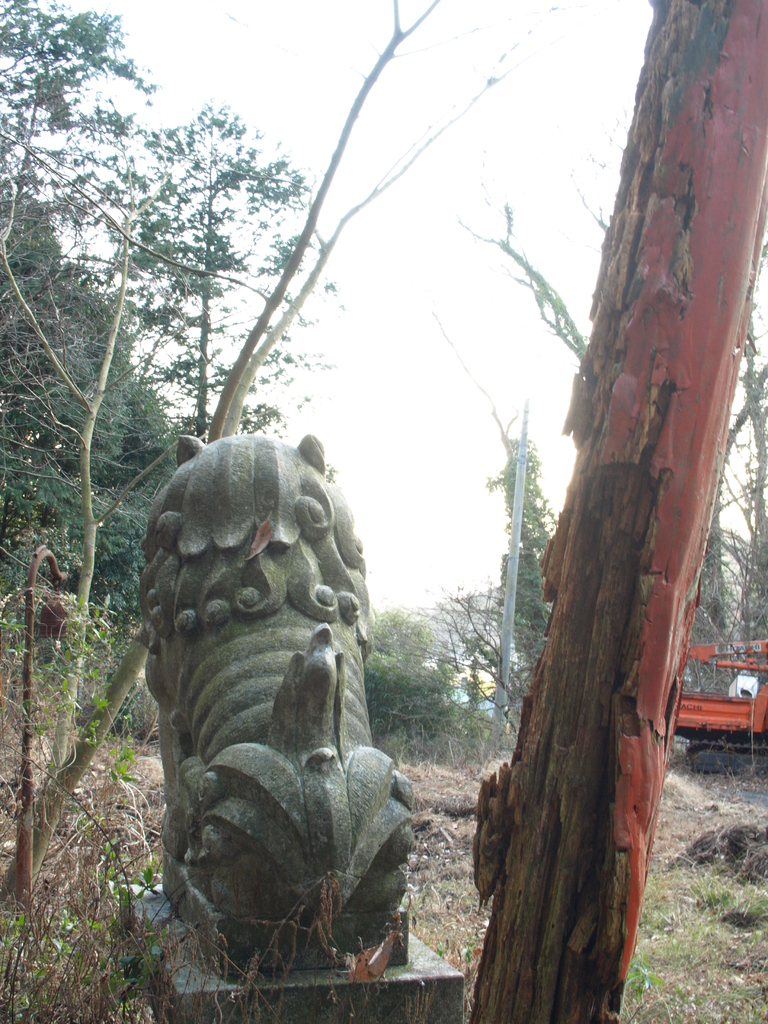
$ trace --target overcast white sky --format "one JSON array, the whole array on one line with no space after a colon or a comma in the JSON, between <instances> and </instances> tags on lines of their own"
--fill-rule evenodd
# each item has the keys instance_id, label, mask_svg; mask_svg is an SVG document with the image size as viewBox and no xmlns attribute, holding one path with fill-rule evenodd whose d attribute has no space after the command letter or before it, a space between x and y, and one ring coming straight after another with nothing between
<instances>
[{"instance_id":1,"label":"overcast white sky","mask_svg":"<svg viewBox=\"0 0 768 1024\"><path fill-rule=\"evenodd\" d=\"M531 296L510 280L494 250L475 242L459 221L487 236L502 234L504 201L514 206L518 242L561 293L586 334L602 234L580 200L575 184L609 215L652 9L645 0L569 0L556 6L511 0L444 0L388 71L364 110L320 225L327 232L428 126L476 93L502 53L515 70L440 140L396 186L350 224L328 267L341 302L317 302L308 311L319 323L294 339L337 367L300 382L297 392L314 394L313 404L290 418L290 436L296 443L307 431L319 435L353 509L366 550L373 603L427 604L443 590L497 576L506 541L501 499L486 493L486 479L500 470L505 457L486 402L466 377L433 322L434 310L506 419L531 396L531 435L543 457L545 491L557 513L571 472L573 444L560 436L576 361L540 324ZM105 9L122 16L129 53L160 86L151 115L166 127L190 120L206 101L227 104L317 178L323 174L353 96L391 34L391 0L129 0L75 0L74 9ZM414 0L402 0L403 24L422 9Z\"/></svg>"}]
</instances>

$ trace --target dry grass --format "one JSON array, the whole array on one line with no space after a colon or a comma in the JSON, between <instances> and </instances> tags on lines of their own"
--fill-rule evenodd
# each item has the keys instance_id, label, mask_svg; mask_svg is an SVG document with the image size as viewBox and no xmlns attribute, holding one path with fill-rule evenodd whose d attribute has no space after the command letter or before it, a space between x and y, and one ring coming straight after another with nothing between
<instances>
[{"instance_id":1,"label":"dry grass","mask_svg":"<svg viewBox=\"0 0 768 1024\"><path fill-rule=\"evenodd\" d=\"M163 806L162 777L158 759L149 752L133 760L133 751L113 742L100 752L65 810L33 892L31 912L24 916L3 915L0 921L0 1019L18 1022L128 1022L148 1020L145 987L159 954L158 938L131 917L129 892L152 880L157 863ZM7 806L0 826L0 870L5 871L15 853L15 824Z\"/></svg>"},{"instance_id":2,"label":"dry grass","mask_svg":"<svg viewBox=\"0 0 768 1024\"><path fill-rule=\"evenodd\" d=\"M624 1018L629 1021L711 1022L715 1024L741 1024L766 1020L766 959L768 955L768 887L738 880L709 865L697 868L676 866L667 871L653 871L648 882L635 970L625 1001ZM644 971L655 976L657 987L644 987Z\"/></svg>"},{"instance_id":3,"label":"dry grass","mask_svg":"<svg viewBox=\"0 0 768 1024\"><path fill-rule=\"evenodd\" d=\"M758 777L710 778L671 772L664 793L654 860L648 880L634 973L625 998L624 1019L632 1022L665 1021L680 1024L750 1024L768 1019L768 881L752 869L744 870L750 851L762 848L768 816L768 801L759 800L766 783ZM756 793L758 802L747 801L749 794ZM650 974L656 977L658 989L650 981Z\"/></svg>"},{"instance_id":4,"label":"dry grass","mask_svg":"<svg viewBox=\"0 0 768 1024\"><path fill-rule=\"evenodd\" d=\"M162 774L156 749L144 747L134 762L121 764L116 743L100 753L64 815L35 891L34 915L21 926L6 917L0 927L1 1018L20 1021L146 1021L147 1001L140 997L154 963L153 937L126 928L119 887L158 865L160 827L163 807ZM678 769L668 774L636 955L627 990L623 1018L627 1022L665 1021L674 1024L750 1024L768 1019L768 881L743 870L750 848L762 848L768 820L768 785L758 778L702 778ZM475 798L480 782L496 765L449 767L420 763L401 766L415 786L415 846L409 865L412 931L465 975L468 1007L489 914L480 909L472 875ZM5 868L16 844L11 801L7 799L0 825L0 867Z\"/></svg>"},{"instance_id":5,"label":"dry grass","mask_svg":"<svg viewBox=\"0 0 768 1024\"><path fill-rule=\"evenodd\" d=\"M65 808L32 893L30 911L22 915L5 905L0 916L0 1020L19 1022L102 1022L143 1020L147 1013L143 990L158 952L157 938L131 917L130 898L136 878L151 885L159 853L160 827L164 807L162 777L156 752L112 737L102 746ZM68 599L70 644L47 639L36 644L33 759L37 793L49 783L54 727L65 703L65 689L73 661L82 658L84 717L96 708L95 685L109 674L111 663L111 628L107 614L88 619L83 633L78 626L80 615L72 597ZM4 601L0 656L0 871L4 875L15 858L18 796L20 787L21 683L23 591ZM132 724L151 728L152 706L139 686L131 697Z\"/></svg>"},{"instance_id":6,"label":"dry grass","mask_svg":"<svg viewBox=\"0 0 768 1024\"><path fill-rule=\"evenodd\" d=\"M714 862L695 866L684 855L694 840L704 832L764 838L768 815L768 803L748 803L743 791L755 791L758 801L767 785L757 777L707 779L676 768L668 774L658 827L653 861L648 882L637 953L626 991L623 1019L627 1022L665 1021L669 1024L751 1024L768 1020L768 882L743 875L743 855L730 862L716 853ZM414 783L416 848L410 862L409 882L414 933L466 975L468 1006L488 918L487 911L480 910L473 882L471 846L474 833L474 816L469 817L481 778L495 767L453 769L422 764L402 766Z\"/></svg>"},{"instance_id":7,"label":"dry grass","mask_svg":"<svg viewBox=\"0 0 768 1024\"><path fill-rule=\"evenodd\" d=\"M414 831L416 845L409 862L408 890L411 901L411 923L414 934L465 975L465 1006L468 1010L488 918L487 908L480 909L473 878L472 843L475 827L475 804L481 780L493 767L470 766L459 770L423 763L418 765L404 765L403 770L413 783L415 795Z\"/></svg>"}]
</instances>

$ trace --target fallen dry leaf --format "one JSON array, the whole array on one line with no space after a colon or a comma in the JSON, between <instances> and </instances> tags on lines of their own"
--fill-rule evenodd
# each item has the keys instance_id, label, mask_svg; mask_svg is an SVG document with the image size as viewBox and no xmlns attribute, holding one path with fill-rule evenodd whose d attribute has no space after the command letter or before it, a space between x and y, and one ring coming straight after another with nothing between
<instances>
[{"instance_id":1,"label":"fallen dry leaf","mask_svg":"<svg viewBox=\"0 0 768 1024\"><path fill-rule=\"evenodd\" d=\"M367 982L374 981L382 976L389 962L394 946L402 944L402 933L396 930L392 930L381 945L362 951L351 959L349 966L349 977L352 982Z\"/></svg>"},{"instance_id":2,"label":"fallen dry leaf","mask_svg":"<svg viewBox=\"0 0 768 1024\"><path fill-rule=\"evenodd\" d=\"M268 518L260 524L257 530L246 561L251 559L260 554L266 548L270 541L271 537L271 526Z\"/></svg>"}]
</instances>

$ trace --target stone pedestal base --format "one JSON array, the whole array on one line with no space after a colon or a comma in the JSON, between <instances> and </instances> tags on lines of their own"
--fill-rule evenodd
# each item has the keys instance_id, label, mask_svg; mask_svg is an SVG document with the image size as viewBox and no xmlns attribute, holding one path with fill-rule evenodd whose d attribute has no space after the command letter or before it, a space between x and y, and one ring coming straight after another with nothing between
<instances>
[{"instance_id":1,"label":"stone pedestal base","mask_svg":"<svg viewBox=\"0 0 768 1024\"><path fill-rule=\"evenodd\" d=\"M241 979L222 979L213 967L206 967L193 933L181 924L171 959L165 961L171 984L164 997L170 1000L174 1024L253 1024L257 1021L278 1021L282 1024L463 1024L464 977L414 937L410 938L408 964L387 968L384 979L369 983L351 983L345 970L290 971L279 980L259 976L251 983ZM162 896L143 900L145 916L158 927L169 920L169 904Z\"/></svg>"}]
</instances>

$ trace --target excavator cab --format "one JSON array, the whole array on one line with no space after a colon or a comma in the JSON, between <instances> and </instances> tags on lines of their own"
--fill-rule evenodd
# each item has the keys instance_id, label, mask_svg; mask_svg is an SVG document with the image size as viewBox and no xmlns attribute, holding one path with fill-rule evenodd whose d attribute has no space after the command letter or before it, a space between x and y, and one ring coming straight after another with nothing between
<instances>
[{"instance_id":1,"label":"excavator cab","mask_svg":"<svg viewBox=\"0 0 768 1024\"><path fill-rule=\"evenodd\" d=\"M756 697L760 687L759 680L757 676L744 673L739 673L731 684L728 693L731 697L749 698L751 699Z\"/></svg>"},{"instance_id":2,"label":"excavator cab","mask_svg":"<svg viewBox=\"0 0 768 1024\"><path fill-rule=\"evenodd\" d=\"M760 681L768 672L768 641L694 645L690 648L688 661L738 672L727 693L682 691L676 723L676 735L688 740L687 757L692 768L699 771L718 772L764 766L768 771L768 687L761 687Z\"/></svg>"}]
</instances>

